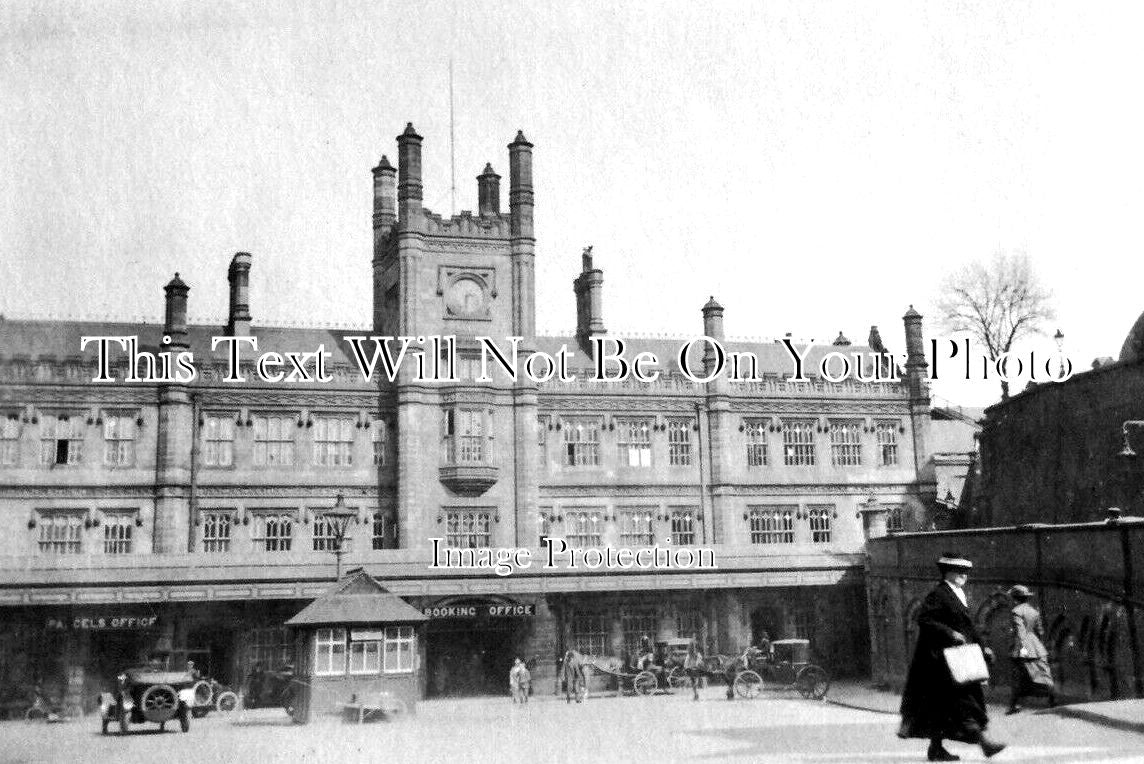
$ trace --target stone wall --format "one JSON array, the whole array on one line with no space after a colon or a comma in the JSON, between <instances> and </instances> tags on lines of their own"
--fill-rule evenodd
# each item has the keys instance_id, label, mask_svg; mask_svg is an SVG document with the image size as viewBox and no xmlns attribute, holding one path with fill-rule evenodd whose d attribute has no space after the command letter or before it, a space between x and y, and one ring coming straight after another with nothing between
<instances>
[{"instance_id":1,"label":"stone wall","mask_svg":"<svg viewBox=\"0 0 1144 764\"><path fill-rule=\"evenodd\" d=\"M1118 522L904 534L869 542L868 584L872 676L878 682L901 688L917 638L916 616L918 605L939 579L934 562L947 550L955 551L975 562L967 591L976 623L998 657L990 684L1009 685L1009 611L1013 604L1006 592L1012 584L1023 583L1035 591L1034 605L1041 610L1047 632L1045 641L1059 687L1065 695L1076 698L1101 699L1144 696L1144 665L1140 637L1144 627L1144 568L1138 561L1144 553L1144 522Z\"/></svg>"}]
</instances>

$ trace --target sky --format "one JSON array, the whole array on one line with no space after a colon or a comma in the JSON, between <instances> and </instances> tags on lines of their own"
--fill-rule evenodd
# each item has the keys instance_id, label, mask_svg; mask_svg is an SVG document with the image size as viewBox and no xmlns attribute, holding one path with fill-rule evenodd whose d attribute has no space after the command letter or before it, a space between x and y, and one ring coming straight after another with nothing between
<instances>
[{"instance_id":1,"label":"sky","mask_svg":"<svg viewBox=\"0 0 1144 764\"><path fill-rule=\"evenodd\" d=\"M872 324L895 351L903 348L902 316L911 304L927 317L926 336L944 336L932 310L945 272L1000 251L1025 251L1053 295L1058 318L1021 350L1050 351L1057 328L1078 370L1098 356L1114 356L1144 306L1141 284L1144 113L1139 100L1144 5L1047 2L689 3L540 2L15 2L0 8L0 313L13 317L161 317L163 285L176 270L190 286L190 316L222 324L227 304L226 267L235 250L253 252L251 299L255 323L367 325L370 313L371 169L383 153L395 160L395 137L410 120L424 137L425 206L440 213L476 208L476 176L488 161L501 173L507 209L507 145L520 128L535 145L537 324L541 330L570 332L575 323L572 287L582 247L591 244L604 277L604 322L611 334L700 335L702 305L713 295L725 308L728 335L864 341ZM995 380L970 384L944 377L934 392L957 404L984 406L1000 394ZM449 59L453 59L456 207L450 193Z\"/></svg>"}]
</instances>

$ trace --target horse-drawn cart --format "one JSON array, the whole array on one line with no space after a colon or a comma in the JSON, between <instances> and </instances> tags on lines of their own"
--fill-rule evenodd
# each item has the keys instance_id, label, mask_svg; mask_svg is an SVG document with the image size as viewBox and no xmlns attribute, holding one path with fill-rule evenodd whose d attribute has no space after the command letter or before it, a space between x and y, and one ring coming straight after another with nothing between
<instances>
[{"instance_id":1,"label":"horse-drawn cart","mask_svg":"<svg viewBox=\"0 0 1144 764\"><path fill-rule=\"evenodd\" d=\"M631 694L647 696L653 695L658 690L660 683L656 673L663 674L653 668L645 669L628 668L621 665L617 666L606 661L589 662L590 670L615 679L616 683L616 695L625 694Z\"/></svg>"},{"instance_id":2,"label":"horse-drawn cart","mask_svg":"<svg viewBox=\"0 0 1144 764\"><path fill-rule=\"evenodd\" d=\"M653 695L663 685L668 685L670 669L652 662L634 666L626 664L622 659L613 657L601 657L585 655L569 649L562 660L560 677L568 701L575 699L578 703L587 698L589 685L593 674L608 677L615 681L616 696L626 693L647 696Z\"/></svg>"},{"instance_id":3,"label":"horse-drawn cart","mask_svg":"<svg viewBox=\"0 0 1144 764\"><path fill-rule=\"evenodd\" d=\"M779 690L797 690L804 698L820 700L827 694L831 680L825 669L809 662L809 639L784 639L769 643L767 650L749 646L738 656L713 655L705 658L700 669L705 676L721 678L727 683L727 699L738 697L748 699L757 698L768 684Z\"/></svg>"},{"instance_id":4,"label":"horse-drawn cart","mask_svg":"<svg viewBox=\"0 0 1144 764\"><path fill-rule=\"evenodd\" d=\"M776 689L797 690L802 697L821 701L829 691L830 679L828 672L819 666L809 662L810 644L807 639L785 639L772 642L770 651L763 653L759 661L751 667L767 680L780 686Z\"/></svg>"}]
</instances>

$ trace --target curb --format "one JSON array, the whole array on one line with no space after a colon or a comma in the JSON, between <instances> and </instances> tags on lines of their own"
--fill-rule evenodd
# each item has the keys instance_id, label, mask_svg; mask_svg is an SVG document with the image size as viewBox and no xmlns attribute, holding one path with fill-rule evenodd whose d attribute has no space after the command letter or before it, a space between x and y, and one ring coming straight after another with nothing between
<instances>
[{"instance_id":1,"label":"curb","mask_svg":"<svg viewBox=\"0 0 1144 764\"><path fill-rule=\"evenodd\" d=\"M897 715L898 711L887 710L884 708L877 708L869 705L865 705L860 702L852 702L828 697L823 699L827 703L840 707L888 715Z\"/></svg>"},{"instance_id":2,"label":"curb","mask_svg":"<svg viewBox=\"0 0 1144 764\"><path fill-rule=\"evenodd\" d=\"M1135 722L1122 719L1118 719L1083 709L1067 706L1060 706L1047 713L1052 713L1059 716L1074 718L1122 731L1135 732L1144 734L1144 722Z\"/></svg>"}]
</instances>

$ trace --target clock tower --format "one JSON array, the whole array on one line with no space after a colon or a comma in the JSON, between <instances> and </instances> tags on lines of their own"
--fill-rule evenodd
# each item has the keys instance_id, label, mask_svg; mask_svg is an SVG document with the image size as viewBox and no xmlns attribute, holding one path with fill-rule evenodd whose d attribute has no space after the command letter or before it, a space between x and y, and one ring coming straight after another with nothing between
<instances>
[{"instance_id":1,"label":"clock tower","mask_svg":"<svg viewBox=\"0 0 1144 764\"><path fill-rule=\"evenodd\" d=\"M382 485L380 496L395 493L399 547L428 548L434 536L455 547L537 545L537 388L523 373L514 378L495 369L490 355L488 380L481 375L482 350L478 338L486 337L507 355L516 336L521 361L535 348L532 145L520 131L509 145L509 213L500 212L500 178L489 162L478 177L478 214L466 210L448 218L424 208L421 166L422 138L409 123L398 138L397 170L383 157L374 171L373 321L376 335L415 338L396 382L381 381L380 411L394 420L397 443L396 485ZM432 337L455 338L455 343L434 343Z\"/></svg>"}]
</instances>

